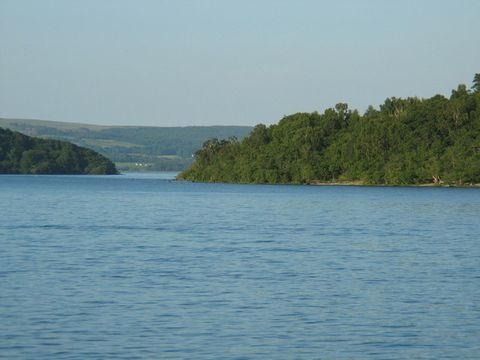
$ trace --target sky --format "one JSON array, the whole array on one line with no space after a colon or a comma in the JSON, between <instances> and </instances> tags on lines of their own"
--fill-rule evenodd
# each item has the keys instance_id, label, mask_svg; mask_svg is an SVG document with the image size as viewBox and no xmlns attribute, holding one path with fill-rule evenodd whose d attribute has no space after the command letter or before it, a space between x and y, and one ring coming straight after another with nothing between
<instances>
[{"instance_id":1,"label":"sky","mask_svg":"<svg viewBox=\"0 0 480 360\"><path fill-rule=\"evenodd\" d=\"M347 102L351 108L364 112L369 105L377 107L388 97L430 97L439 93L447 96L460 83L471 85L474 74L480 72L480 0L470 0L190 0L0 0L0 117L38 119L111 125L185 126L192 125L248 125L277 123L283 116L297 112L323 111L339 102Z\"/></svg>"}]
</instances>

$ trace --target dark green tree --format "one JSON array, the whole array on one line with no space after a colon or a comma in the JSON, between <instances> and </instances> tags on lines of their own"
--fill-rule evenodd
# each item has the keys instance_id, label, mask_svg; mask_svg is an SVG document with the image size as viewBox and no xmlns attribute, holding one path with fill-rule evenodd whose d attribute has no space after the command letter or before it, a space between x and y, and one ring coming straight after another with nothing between
<instances>
[{"instance_id":1,"label":"dark green tree","mask_svg":"<svg viewBox=\"0 0 480 360\"><path fill-rule=\"evenodd\" d=\"M117 171L114 164L108 159L92 150L80 147L64 141L50 140L41 139L27 136L20 133L2 129L0 127L0 173L43 174L116 174Z\"/></svg>"},{"instance_id":2,"label":"dark green tree","mask_svg":"<svg viewBox=\"0 0 480 360\"><path fill-rule=\"evenodd\" d=\"M477 92L480 91L480 73L476 73L474 76L472 89Z\"/></svg>"}]
</instances>

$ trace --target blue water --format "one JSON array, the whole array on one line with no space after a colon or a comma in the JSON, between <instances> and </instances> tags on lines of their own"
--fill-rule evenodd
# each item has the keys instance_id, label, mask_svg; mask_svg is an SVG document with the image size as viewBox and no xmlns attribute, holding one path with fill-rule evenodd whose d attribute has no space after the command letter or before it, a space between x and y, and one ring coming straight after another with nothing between
<instances>
[{"instance_id":1,"label":"blue water","mask_svg":"<svg viewBox=\"0 0 480 360\"><path fill-rule=\"evenodd\" d=\"M97 358L242 359L478 359L480 355L480 189L282 186L202 184L171 181L172 174L132 174L119 176L0 176L0 357L8 359Z\"/></svg>"}]
</instances>

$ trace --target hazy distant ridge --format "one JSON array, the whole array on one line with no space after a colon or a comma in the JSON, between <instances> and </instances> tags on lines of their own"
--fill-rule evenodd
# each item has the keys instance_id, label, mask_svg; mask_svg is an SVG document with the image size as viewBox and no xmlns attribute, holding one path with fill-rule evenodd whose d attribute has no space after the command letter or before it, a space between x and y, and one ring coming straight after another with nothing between
<instances>
[{"instance_id":1,"label":"hazy distant ridge","mask_svg":"<svg viewBox=\"0 0 480 360\"><path fill-rule=\"evenodd\" d=\"M8 128L32 136L70 141L80 146L88 147L108 157L118 164L120 168L132 168L156 170L181 170L191 163L192 156L202 145L207 140L213 138L223 139L234 136L242 140L253 128L246 126L202 126L180 127L120 126L109 126L27 119L14 119L0 118L0 127Z\"/></svg>"}]
</instances>

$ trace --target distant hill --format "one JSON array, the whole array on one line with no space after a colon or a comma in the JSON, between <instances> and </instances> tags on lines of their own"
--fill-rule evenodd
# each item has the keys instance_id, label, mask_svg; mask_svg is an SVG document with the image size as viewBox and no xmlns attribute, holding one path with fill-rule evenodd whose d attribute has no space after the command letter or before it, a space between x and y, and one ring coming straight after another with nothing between
<instances>
[{"instance_id":1,"label":"distant hill","mask_svg":"<svg viewBox=\"0 0 480 360\"><path fill-rule=\"evenodd\" d=\"M206 141L212 138L224 138L235 137L241 140L250 133L253 127L243 126L205 126L171 127L121 126L103 126L86 124L24 119L12 119L0 118L0 127L8 128L27 135L50 139L56 139L68 141L80 146L86 147L94 150L114 161L120 170L184 170L192 161L192 156L202 145Z\"/></svg>"},{"instance_id":2,"label":"distant hill","mask_svg":"<svg viewBox=\"0 0 480 360\"><path fill-rule=\"evenodd\" d=\"M260 124L241 142L232 140L210 141L197 153L195 161L190 168L181 174L179 178L194 181L213 182L266 183L337 183L405 185L426 183L462 186L480 183L480 74L476 74L472 92L464 84L453 90L449 98L439 95L426 99L411 97L406 99L388 98L378 110L371 107L362 115L341 103L323 113L299 113L284 117L279 123L268 127Z\"/></svg>"},{"instance_id":3,"label":"distant hill","mask_svg":"<svg viewBox=\"0 0 480 360\"><path fill-rule=\"evenodd\" d=\"M56 140L49 140L32 137L10 130L0 128L0 174L103 174L118 174L115 166L111 161L102 155L92 150L77 146L68 142Z\"/></svg>"}]
</instances>

